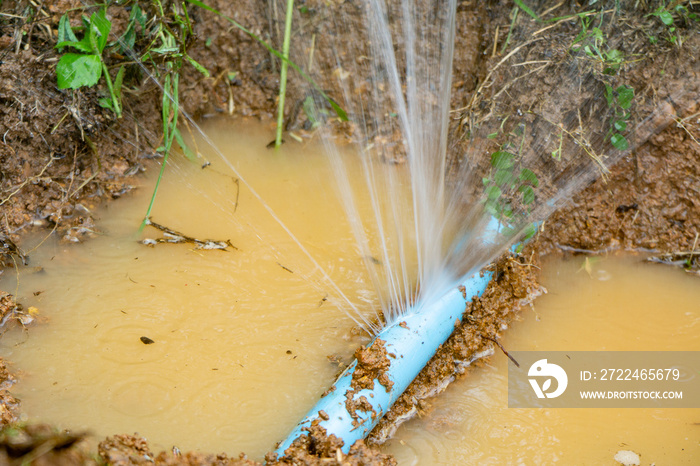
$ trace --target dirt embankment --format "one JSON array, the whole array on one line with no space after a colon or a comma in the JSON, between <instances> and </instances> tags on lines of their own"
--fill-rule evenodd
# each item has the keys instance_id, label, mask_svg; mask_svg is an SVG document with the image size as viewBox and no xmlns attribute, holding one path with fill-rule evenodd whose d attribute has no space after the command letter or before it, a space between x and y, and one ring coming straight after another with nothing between
<instances>
[{"instance_id":1,"label":"dirt embankment","mask_svg":"<svg viewBox=\"0 0 700 466\"><path fill-rule=\"evenodd\" d=\"M429 407L428 400L487 350L500 351L497 343L502 330L516 315L519 307L538 295L536 266L539 253L595 253L624 249L650 251L658 255L671 253L667 260L698 266L700 222L700 110L698 103L700 40L697 23L678 21L677 39L653 14L656 4L622 17L622 25L605 38L633 58L621 64L621 75L646 102L671 105L671 118L643 144L616 164L606 178L593 182L549 218L537 240L518 258L504 258L496 265L497 277L484 296L467 307L464 322L370 437L376 443L390 435L400 422ZM77 25L82 2L69 0L34 2L2 1L0 21L0 242L3 265L15 267L28 259L21 247L23 234L33 228L75 243L90 235L95 228L91 213L98 202L128 194L151 159L161 159L156 149L162 143L161 94L153 79L132 67L125 78L124 115L120 120L98 103L105 85L75 91L59 90L56 85L58 19L67 11ZM566 58L569 46L581 30L580 16L544 24L533 23L523 13L513 22L513 2L459 2L452 107L488 112L488 105L474 106L476 102L486 102L508 83L515 82L527 69L500 65L510 50L520 64L544 57L555 65ZM180 93L183 110L199 119L222 113L268 119L273 115L279 83L277 62L262 46L222 18L193 7L189 10L195 31L186 48L189 54L212 73L207 78L189 65L182 68ZM67 436L42 427L12 428L0 438L0 461L36 459L37 464L89 464L95 460L76 436ZM112 464L257 464L246 459L214 455L151 452L143 439L117 435L100 444L100 459ZM278 464L393 464L392 459L359 443L349 457L339 453L337 440L314 431L295 454L298 462L288 458ZM281 16L270 3L251 0L232 2L217 0L208 3L279 47ZM9 391L13 378L0 360L0 421L4 426L16 420L18 404ZM510 101L527 108L527 98L557 86L552 68L541 68L536 93L516 86L507 91L522 97ZM546 1L532 9L548 18L587 13L592 8L560 5L552 11ZM130 13L115 4L108 9L114 24L111 41L123 34ZM19 305L6 295L2 296L2 315L21 315ZM112 51L104 58L113 73L124 57ZM294 77L289 101L295 103L304 95L294 87ZM615 2L600 6L600 12L615 8ZM535 32L546 40L528 43ZM286 112L297 117L292 103ZM452 133L463 136L461 124Z\"/></svg>"}]
</instances>

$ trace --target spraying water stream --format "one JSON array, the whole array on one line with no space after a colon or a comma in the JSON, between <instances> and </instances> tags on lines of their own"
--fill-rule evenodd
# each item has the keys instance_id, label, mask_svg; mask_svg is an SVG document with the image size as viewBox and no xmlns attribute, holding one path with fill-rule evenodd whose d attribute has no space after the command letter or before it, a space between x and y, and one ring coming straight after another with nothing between
<instances>
[{"instance_id":1,"label":"spraying water stream","mask_svg":"<svg viewBox=\"0 0 700 466\"><path fill-rule=\"evenodd\" d=\"M395 324L409 312L421 310L440 299L516 241L529 225L541 220L580 187L669 121L672 111L666 101L651 107L631 125L623 146L609 132L612 115L628 110L633 95L618 76L599 70L583 46L601 46L595 37L585 37L578 50L556 70L564 85L543 96L523 112L515 99L499 100L500 92L491 97L491 107L475 105L481 99L485 103L483 83L474 93L469 112L459 119L460 137L470 142L464 153L448 159L448 134L457 134L450 124L450 87L457 2L385 2L371 0L359 6L344 6L333 12L333 27L348 34L323 34L317 50L335 56L336 68L309 71L322 85L335 80L354 123L350 132L358 155L354 160L340 152L327 124L320 131L339 191L353 241L344 243L352 251L340 257L359 257L364 263L363 272L354 272L365 288L356 292L363 304L338 283L333 262L319 263L313 242L299 236L307 217L297 216L283 203L276 207L270 199L260 194L261 188L277 179L247 175L240 164L221 154L222 145L206 138L230 172L229 187L239 182L267 215L246 221L233 216L239 205L238 194L222 210L222 217L232 216L237 227L246 226L275 251L278 266L287 273L297 273L324 295L319 302L325 303L327 298L370 334L376 334L385 325ZM328 113L323 102L310 93L306 117ZM283 168L301 172L315 167L315 157L302 157ZM282 229L285 239L265 240L268 230ZM302 30L297 38L300 51L304 53L309 31ZM556 134L559 139L558 155L547 150ZM582 118L580 108L585 108L588 115L603 114L603 118ZM518 47L504 56L502 62L517 57ZM359 46L360 53L348 58L349 46Z\"/></svg>"}]
</instances>

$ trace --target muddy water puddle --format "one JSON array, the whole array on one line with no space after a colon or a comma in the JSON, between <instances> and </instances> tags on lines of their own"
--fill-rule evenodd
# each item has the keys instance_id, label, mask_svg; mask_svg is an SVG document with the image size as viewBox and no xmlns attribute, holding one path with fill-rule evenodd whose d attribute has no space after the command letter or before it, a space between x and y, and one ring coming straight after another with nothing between
<instances>
[{"instance_id":1,"label":"muddy water puddle","mask_svg":"<svg viewBox=\"0 0 700 466\"><path fill-rule=\"evenodd\" d=\"M641 464L700 464L700 409L508 409L507 403L507 358L498 351L487 365L471 372L469 376L454 383L435 401L429 415L401 427L387 449L404 465L494 464L618 464L612 459L618 450L631 450L641 455ZM576 257L568 260L548 260L542 266L542 282L549 292L535 301L534 308L523 311L522 319L506 332L502 341L507 350L568 351L700 351L700 280L679 270L655 264L643 263L639 257L588 259Z\"/></svg>"},{"instance_id":2,"label":"muddy water puddle","mask_svg":"<svg viewBox=\"0 0 700 466\"><path fill-rule=\"evenodd\" d=\"M99 236L81 246L46 242L31 255L32 266L19 271L19 284L8 272L1 278L2 289L15 291L26 306L35 306L46 323L33 326L29 332L13 332L0 339L0 354L11 361L21 380L13 389L29 420L53 423L74 430L88 429L97 436L137 432L162 449L241 452L258 459L294 426L332 381L339 368L327 356L348 362L355 348L365 341L350 332L355 323L345 311L349 308L318 271L320 266L367 317L378 304L336 197L331 174L324 157L305 146L289 143L280 154L264 148L273 133L264 127L218 124L210 126L211 136L319 264L312 263L223 162L210 153L211 166L177 160L167 169L152 220L198 239L229 240L236 249L204 251L191 244L142 245L137 230L153 185L147 179L134 197L108 205L99 215ZM405 424L386 448L403 464L540 464L558 460L566 464L611 464L616 451L627 448L642 454L643 464L695 464L700 456L700 410L518 410L506 408L507 359L500 352L485 366L449 387L426 417ZM543 264L544 284L549 290L504 337L503 344L512 350L700 350L700 289L697 278L663 266L639 263L638 257L584 262L582 258ZM163 235L149 226L143 235L155 238Z\"/></svg>"},{"instance_id":3,"label":"muddy water puddle","mask_svg":"<svg viewBox=\"0 0 700 466\"><path fill-rule=\"evenodd\" d=\"M1 352L21 374L21 382L13 388L29 419L49 422L75 430L88 429L98 435L139 432L158 447L246 453L258 459L289 432L340 369L326 357L348 363L355 348L366 341L350 334L355 322L338 306L348 309L316 267L221 160L210 152L211 167L176 158L166 171L152 215L153 221L195 238L232 241L227 251L198 249L192 244L157 244L152 248L139 243L140 238L161 238L163 233L149 226L141 236L137 231L153 186L147 179L135 197L106 206L98 215L98 237L78 246L47 241L31 255L32 265L43 269L22 268L18 286L11 272L3 275L2 288L16 293L26 306L35 306L48 324L34 325L28 333L15 332L0 339ZM335 200L332 174L322 153L288 143L280 153L265 148L272 131L239 123L235 135L223 122L212 135L245 177L352 302L372 315L378 304L356 251L341 205ZM37 238L24 245L26 250L43 238Z\"/></svg>"}]
</instances>

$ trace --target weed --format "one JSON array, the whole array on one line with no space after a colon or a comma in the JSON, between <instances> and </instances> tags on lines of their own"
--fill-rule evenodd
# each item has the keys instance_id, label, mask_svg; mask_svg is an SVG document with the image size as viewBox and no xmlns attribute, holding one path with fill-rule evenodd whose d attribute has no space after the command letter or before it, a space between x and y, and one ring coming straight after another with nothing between
<instances>
[{"instance_id":1,"label":"weed","mask_svg":"<svg viewBox=\"0 0 700 466\"><path fill-rule=\"evenodd\" d=\"M535 21L539 22L541 21L538 15L521 0L514 0L515 5L511 12L511 22L507 36L503 46L501 50L501 54L503 54L507 48L510 42L511 38L518 16L520 10L524 11L527 14L532 17Z\"/></svg>"},{"instance_id":2,"label":"weed","mask_svg":"<svg viewBox=\"0 0 700 466\"><path fill-rule=\"evenodd\" d=\"M622 85L614 89L606 83L605 88L605 95L608 105L614 112L614 116L611 120L611 128L608 133L610 137L610 141L615 149L622 151L629 149L629 143L622 133L626 131L627 127L627 121L631 115L630 110L634 97L634 89L626 85Z\"/></svg>"},{"instance_id":3,"label":"weed","mask_svg":"<svg viewBox=\"0 0 700 466\"><path fill-rule=\"evenodd\" d=\"M303 110L311 126L309 129L313 130L320 126L323 120L327 115L328 112L325 109L317 107L316 103L313 97L310 95L305 98L303 102Z\"/></svg>"},{"instance_id":4,"label":"weed","mask_svg":"<svg viewBox=\"0 0 700 466\"><path fill-rule=\"evenodd\" d=\"M525 125L521 124L508 136L521 138L519 146L509 141L501 145L499 149L491 154L491 169L488 177L482 179L485 195L484 210L498 220L504 227L504 234L514 233L514 228L525 221L526 217L530 212L530 207L535 200L535 190L539 185L539 180L535 173L529 169L521 166L521 154L525 139ZM521 204L525 207L524 211L518 211L507 193L518 192Z\"/></svg>"},{"instance_id":5,"label":"weed","mask_svg":"<svg viewBox=\"0 0 700 466\"><path fill-rule=\"evenodd\" d=\"M592 19L587 17L581 17L582 30L574 41L571 48L572 52L577 52L582 51L589 57L599 62L602 66L602 73L606 75L616 75L624 61L624 55L620 50L613 48L609 48L606 43L606 39L605 35L600 27L590 27Z\"/></svg>"},{"instance_id":6,"label":"weed","mask_svg":"<svg viewBox=\"0 0 700 466\"><path fill-rule=\"evenodd\" d=\"M540 22L541 20L538 15L521 0L514 0L514 3L521 9L535 20L535 21Z\"/></svg>"},{"instance_id":7,"label":"weed","mask_svg":"<svg viewBox=\"0 0 700 466\"><path fill-rule=\"evenodd\" d=\"M107 45L108 37L112 26L106 15L106 8L103 7L89 17L83 15L83 38L79 41L70 25L68 16L64 15L59 21L58 40L56 47L60 50L67 46L76 50L80 53L66 53L62 55L56 67L57 81L59 89L90 87L96 84L103 75L110 95L100 100L101 105L112 110L117 117L121 117L121 90L124 73L124 66L120 67L113 83L102 55Z\"/></svg>"},{"instance_id":8,"label":"weed","mask_svg":"<svg viewBox=\"0 0 700 466\"><path fill-rule=\"evenodd\" d=\"M564 133L562 130L559 135L559 143L558 148L551 152L551 154L552 158L558 161L560 161L562 156L562 152L563 140Z\"/></svg>"},{"instance_id":9,"label":"weed","mask_svg":"<svg viewBox=\"0 0 700 466\"><path fill-rule=\"evenodd\" d=\"M688 10L684 5L676 5L674 6L661 4L654 12L649 15L657 18L663 23L666 28L666 35L665 39L670 43L676 46L681 47L685 39L681 34L679 29L676 25L676 20L688 23L692 21L696 22L700 21L700 16L697 14ZM659 40L653 36L648 36L652 45Z\"/></svg>"},{"instance_id":10,"label":"weed","mask_svg":"<svg viewBox=\"0 0 700 466\"><path fill-rule=\"evenodd\" d=\"M275 144L275 148L279 147L282 142L282 137L284 114L284 106L286 91L287 76L291 31L294 0L288 0L287 5L283 46L283 57L286 59L282 62L280 74L280 85L278 105L278 114Z\"/></svg>"},{"instance_id":11,"label":"weed","mask_svg":"<svg viewBox=\"0 0 700 466\"><path fill-rule=\"evenodd\" d=\"M153 29L149 31L152 41L140 60L145 63L151 63L154 70L162 75L163 83L162 117L163 127L163 144L156 150L164 154L163 163L145 216L140 228L141 231L147 225L163 173L174 141L176 141L188 158L194 159L194 155L187 147L177 126L180 111L179 98L179 86L180 70L186 61L208 78L209 72L187 54L186 48L189 38L193 35L191 22L184 3L172 3L172 10L166 11L160 0L152 0L158 13ZM157 61L162 61L164 65L160 72Z\"/></svg>"}]
</instances>

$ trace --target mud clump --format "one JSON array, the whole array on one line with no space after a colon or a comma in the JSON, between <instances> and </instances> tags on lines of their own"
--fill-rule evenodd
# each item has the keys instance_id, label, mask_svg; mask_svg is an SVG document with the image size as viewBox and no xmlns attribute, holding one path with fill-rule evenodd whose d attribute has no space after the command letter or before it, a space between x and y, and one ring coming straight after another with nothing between
<instances>
[{"instance_id":1,"label":"mud clump","mask_svg":"<svg viewBox=\"0 0 700 466\"><path fill-rule=\"evenodd\" d=\"M356 441L351 447L347 456L341 450L345 442L333 435L327 435L326 429L318 425L314 425L304 429L306 433L294 441L290 447L285 451L285 456L278 459L276 454L267 454L266 459L266 465L314 465L351 466L369 465L378 466L396 466L396 461L392 456L380 453L376 448L369 447L361 440Z\"/></svg>"},{"instance_id":2,"label":"mud clump","mask_svg":"<svg viewBox=\"0 0 700 466\"><path fill-rule=\"evenodd\" d=\"M0 358L0 427L2 427L18 422L20 414L20 402L9 392L9 388L15 383L16 379L10 372L5 361Z\"/></svg>"},{"instance_id":3,"label":"mud clump","mask_svg":"<svg viewBox=\"0 0 700 466\"><path fill-rule=\"evenodd\" d=\"M314 466L326 465L337 466L395 466L396 462L391 456L381 453L375 448L370 448L361 441L357 441L351 448L348 455L341 452L343 441L333 435L327 436L325 428L315 425L305 429L305 434L296 439L280 459L276 453L267 453L264 463L269 466L303 465ZM192 466L262 466L262 463L251 460L241 453L238 457L230 457L225 454L207 454L196 452L181 453L176 447L172 452L162 452L155 454L149 447L147 440L137 435L116 435L103 440L98 447L100 459L107 464L115 466L135 466L146 465L169 466L181 465Z\"/></svg>"},{"instance_id":4,"label":"mud clump","mask_svg":"<svg viewBox=\"0 0 700 466\"><path fill-rule=\"evenodd\" d=\"M146 439L133 435L116 435L106 439L99 444L98 451L100 456L107 464L115 466L150 465L169 466L173 465L210 466L258 466L262 464L248 459L242 454L237 458L232 458L224 454L206 454L195 452L182 453L175 447L172 452L161 452L155 455L150 449Z\"/></svg>"},{"instance_id":5,"label":"mud clump","mask_svg":"<svg viewBox=\"0 0 700 466\"><path fill-rule=\"evenodd\" d=\"M0 432L0 464L7 465L18 464L31 464L37 466L64 466L97 464L92 458L92 454L84 441L86 434L73 434L65 431L61 432L48 425L31 425L7 428Z\"/></svg>"},{"instance_id":6,"label":"mud clump","mask_svg":"<svg viewBox=\"0 0 700 466\"><path fill-rule=\"evenodd\" d=\"M357 361L357 365L353 374L351 384L351 388L355 390L370 389L374 389L374 381L375 379L389 392L395 383L390 380L386 372L391 365L390 356L395 357L395 355L388 353L385 346L386 342L377 337L371 346L367 347L361 347L356 350L354 355Z\"/></svg>"},{"instance_id":7,"label":"mud clump","mask_svg":"<svg viewBox=\"0 0 700 466\"><path fill-rule=\"evenodd\" d=\"M19 421L20 411L20 403L8 390L16 381L15 377L11 374L4 359L0 358L0 428ZM0 291L0 327L13 317L16 310L20 308L11 294Z\"/></svg>"}]
</instances>

